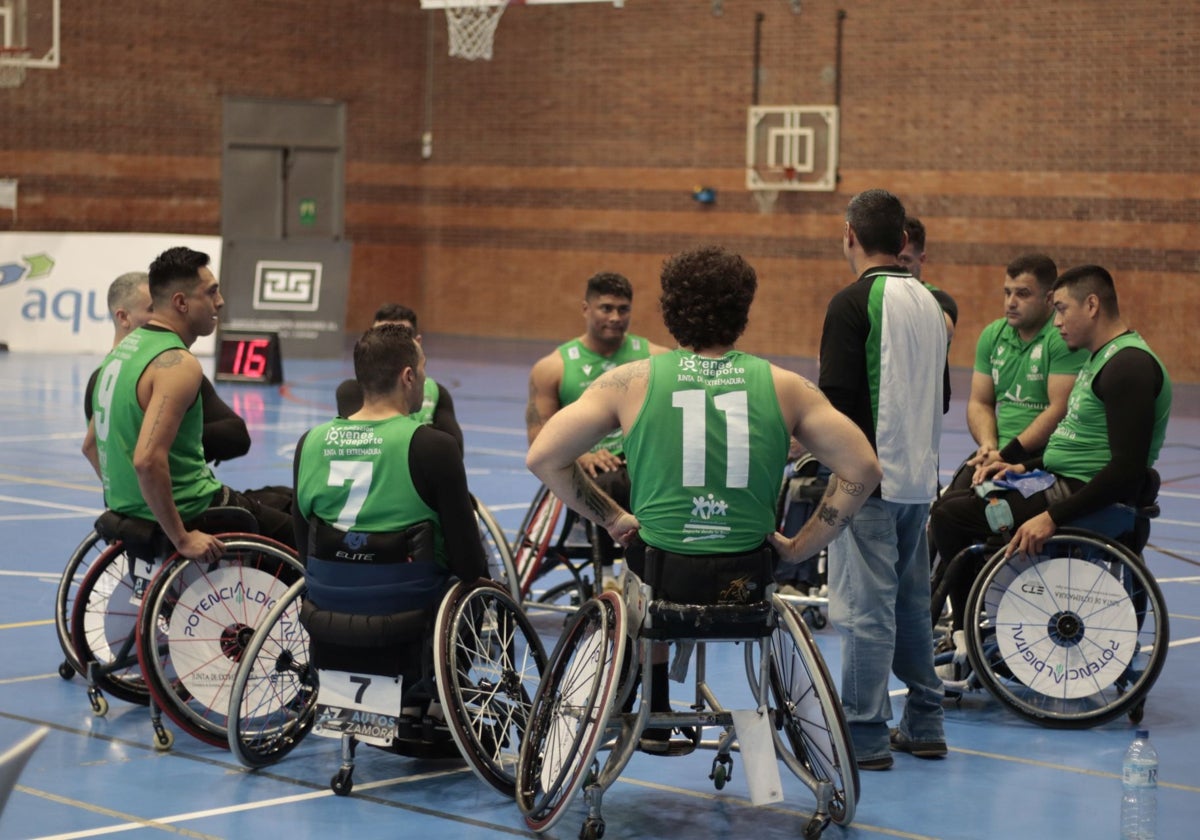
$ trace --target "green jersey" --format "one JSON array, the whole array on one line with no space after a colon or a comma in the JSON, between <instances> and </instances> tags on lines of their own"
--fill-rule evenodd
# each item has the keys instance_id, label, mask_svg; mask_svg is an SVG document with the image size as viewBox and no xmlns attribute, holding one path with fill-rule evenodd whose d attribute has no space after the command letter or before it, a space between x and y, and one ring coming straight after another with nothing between
<instances>
[{"instance_id":1,"label":"green jersey","mask_svg":"<svg viewBox=\"0 0 1200 840\"><path fill-rule=\"evenodd\" d=\"M444 541L438 514L426 504L414 487L409 468L409 450L413 436L419 427L407 414L379 421L335 419L312 429L305 437L297 470L295 502L301 515L308 519L315 517L340 530L368 533L396 533L422 521L431 520L435 527L435 551L439 563L445 567Z\"/></svg>"},{"instance_id":2,"label":"green jersey","mask_svg":"<svg viewBox=\"0 0 1200 840\"><path fill-rule=\"evenodd\" d=\"M667 551L696 554L739 553L756 549L776 527L775 510L781 473L787 457L790 436L779 406L769 362L734 350L715 360L679 349L652 358L645 400L625 439L632 488L631 508L641 525L641 536L647 544Z\"/></svg>"},{"instance_id":3,"label":"green jersey","mask_svg":"<svg viewBox=\"0 0 1200 840\"><path fill-rule=\"evenodd\" d=\"M188 350L179 336L168 330L142 327L134 331L112 350L101 364L92 397L94 424L106 506L120 514L153 521L156 517L144 500L133 464L133 455L145 416L137 397L137 385L145 369L161 354L172 349ZM198 389L196 398L185 413L168 454L168 463L175 506L184 522L195 518L210 506L213 498L222 486L205 462L202 443L203 412Z\"/></svg>"},{"instance_id":4,"label":"green jersey","mask_svg":"<svg viewBox=\"0 0 1200 840\"><path fill-rule=\"evenodd\" d=\"M423 425L433 425L433 420L439 398L439 386L432 378L425 377L423 399L420 409L408 416Z\"/></svg>"},{"instance_id":5,"label":"green jersey","mask_svg":"<svg viewBox=\"0 0 1200 840\"><path fill-rule=\"evenodd\" d=\"M649 357L650 342L643 337L627 334L618 350L610 356L601 355L589 349L578 339L563 344L557 349L563 361L563 374L558 393L560 405L565 407L577 400L591 383L604 373L625 363ZM593 447L592 451L606 449L616 456L623 455L622 432L618 429L610 433Z\"/></svg>"},{"instance_id":6,"label":"green jersey","mask_svg":"<svg viewBox=\"0 0 1200 840\"><path fill-rule=\"evenodd\" d=\"M994 386L996 421L999 448L1003 448L1029 426L1032 421L1049 406L1047 381L1049 375L1076 374L1087 359L1088 354L1085 348L1071 352L1053 325L1053 318L1048 319L1039 332L1028 342L1023 341L1015 328L1002 317L984 328L977 343L974 370L991 378Z\"/></svg>"},{"instance_id":7,"label":"green jersey","mask_svg":"<svg viewBox=\"0 0 1200 840\"><path fill-rule=\"evenodd\" d=\"M1172 386L1165 367L1140 336L1132 331L1116 337L1085 362L1068 399L1068 412L1049 438L1043 457L1044 469L1057 474L1088 482L1111 461L1105 406L1092 390L1092 382L1106 364L1120 349L1136 347L1150 354L1162 370L1164 384L1154 403L1154 422L1147 463L1147 467L1153 466L1163 445L1172 399Z\"/></svg>"}]
</instances>

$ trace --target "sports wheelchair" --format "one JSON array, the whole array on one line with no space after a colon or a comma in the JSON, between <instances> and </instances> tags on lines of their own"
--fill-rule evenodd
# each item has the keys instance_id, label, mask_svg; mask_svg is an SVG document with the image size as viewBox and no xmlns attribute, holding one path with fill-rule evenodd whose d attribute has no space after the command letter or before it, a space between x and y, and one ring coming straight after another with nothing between
<instances>
[{"instance_id":1,"label":"sports wheelchair","mask_svg":"<svg viewBox=\"0 0 1200 840\"><path fill-rule=\"evenodd\" d=\"M696 561L646 550L645 583L626 567L622 593L606 591L584 603L569 623L554 652L537 693L517 770L517 803L530 829L547 831L561 819L582 787L589 809L579 837L589 840L604 836L605 825L601 810L604 793L616 780L649 729L683 731L690 743L670 742L666 755L684 754L699 746L716 750L709 777L719 791L732 773L731 751L738 749L744 757L753 801L778 801L782 796L777 757L816 795L817 806L803 836L818 837L830 820L845 825L853 819L858 797L858 771L842 708L828 670L797 607L775 593L771 577L774 556L768 549L735 559L726 569L743 568L743 574L726 578L726 583L750 581L743 603L682 603L656 597L656 589L668 595L686 591L666 582L670 565ZM652 694L652 647L657 641L676 644L676 673L687 668L687 653L695 657L695 695L688 711L656 712ZM748 710L736 711L721 705L706 677L707 647L712 642L742 642L750 693ZM716 729L716 740L703 740L704 727ZM610 751L602 769L596 757L601 748ZM634 712L635 685L640 679L640 702ZM705 572L690 577L708 580L722 577Z\"/></svg>"},{"instance_id":2,"label":"sports wheelchair","mask_svg":"<svg viewBox=\"0 0 1200 840\"><path fill-rule=\"evenodd\" d=\"M525 515L510 550L520 600L542 608L571 612L596 592L602 573L594 525L567 508L545 485L541 485ZM535 587L535 583L560 567L567 572L568 578L549 581L549 586Z\"/></svg>"},{"instance_id":3,"label":"sports wheelchair","mask_svg":"<svg viewBox=\"0 0 1200 840\"><path fill-rule=\"evenodd\" d=\"M344 620L345 614L317 616L305 608L306 583L298 581L274 605L248 643L233 683L229 707L228 745L247 768L262 768L281 760L311 732L341 739L341 766L329 783L334 793L345 796L352 792L355 749L360 740L398 754L423 757L463 757L480 779L508 797L513 797L518 749L525 730L532 697L546 663L541 640L507 589L494 582L455 583L442 599L432 623L427 609L404 615L385 630L365 620ZM400 675L413 664L397 662L397 650L420 658L419 676L414 680Z\"/></svg>"},{"instance_id":4,"label":"sports wheelchair","mask_svg":"<svg viewBox=\"0 0 1200 840\"><path fill-rule=\"evenodd\" d=\"M94 530L76 549L61 578L56 609L56 623L69 667L87 677L89 702L95 715L104 716L110 707L104 693L150 708L155 749L170 750L175 738L160 720L163 711L185 731L210 743L224 744L224 711L227 706L226 686L246 640L273 600L303 573L293 550L255 533L258 525L245 509L217 507L206 511L189 526L217 534L226 548L217 562L194 562L177 554L156 523L106 511L97 519ZM69 633L61 630L69 610ZM91 555L102 542L107 545L96 557Z\"/></svg>"},{"instance_id":5,"label":"sports wheelchair","mask_svg":"<svg viewBox=\"0 0 1200 840\"><path fill-rule=\"evenodd\" d=\"M815 513L828 487L828 471L808 452L787 463L776 505L776 517L780 532L789 537L794 536ZM823 549L815 555L777 569L775 579L778 586L778 593L800 609L805 620L814 629L821 630L828 624L827 615L821 611L828 608L827 566L828 550Z\"/></svg>"},{"instance_id":6,"label":"sports wheelchair","mask_svg":"<svg viewBox=\"0 0 1200 840\"><path fill-rule=\"evenodd\" d=\"M1168 615L1162 593L1141 555L1149 536L1150 520L1158 515L1159 474L1150 469L1136 505L1117 504L1059 528L1037 556L1004 556L1007 539L1000 537L963 549L946 568L969 563L979 568L968 598L964 632L970 671L944 683L950 697L983 686L1007 708L1033 723L1050 728L1080 729L1099 725L1126 714L1135 725L1143 718L1145 701L1166 660L1169 637ZM941 642L936 664L951 665L953 643ZM945 597L944 587L935 587L934 605Z\"/></svg>"}]
</instances>

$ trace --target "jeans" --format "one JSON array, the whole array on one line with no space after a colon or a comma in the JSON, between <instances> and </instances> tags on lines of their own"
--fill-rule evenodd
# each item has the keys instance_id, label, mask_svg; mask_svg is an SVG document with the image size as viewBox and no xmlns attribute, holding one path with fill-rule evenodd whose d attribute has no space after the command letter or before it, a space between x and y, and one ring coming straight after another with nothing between
<instances>
[{"instance_id":1,"label":"jeans","mask_svg":"<svg viewBox=\"0 0 1200 840\"><path fill-rule=\"evenodd\" d=\"M849 527L829 546L829 615L842 637L842 680L841 699L858 761L889 755L889 721L892 715L888 691L889 672L893 672L909 689L899 729L915 741L944 741L941 681L934 671L932 632L929 619L930 599L929 561L925 526L929 508L927 504L899 504L872 497L854 516Z\"/></svg>"}]
</instances>

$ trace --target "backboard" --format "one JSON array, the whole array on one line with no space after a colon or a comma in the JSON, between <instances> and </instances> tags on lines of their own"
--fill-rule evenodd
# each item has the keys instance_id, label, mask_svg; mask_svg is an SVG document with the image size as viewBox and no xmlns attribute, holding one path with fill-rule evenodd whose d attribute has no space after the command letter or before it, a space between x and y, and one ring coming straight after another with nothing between
<instances>
[{"instance_id":1,"label":"backboard","mask_svg":"<svg viewBox=\"0 0 1200 840\"><path fill-rule=\"evenodd\" d=\"M838 107L821 105L817 106L752 106L748 109L747 132L746 185L749 190L772 192L787 191L832 191L836 188L838 157Z\"/></svg>"},{"instance_id":2,"label":"backboard","mask_svg":"<svg viewBox=\"0 0 1200 840\"><path fill-rule=\"evenodd\" d=\"M26 68L52 69L59 67L60 29L60 0L0 0L0 45L5 51L19 49L23 52L18 56L9 51L4 58L0 58L0 63L17 63Z\"/></svg>"}]
</instances>

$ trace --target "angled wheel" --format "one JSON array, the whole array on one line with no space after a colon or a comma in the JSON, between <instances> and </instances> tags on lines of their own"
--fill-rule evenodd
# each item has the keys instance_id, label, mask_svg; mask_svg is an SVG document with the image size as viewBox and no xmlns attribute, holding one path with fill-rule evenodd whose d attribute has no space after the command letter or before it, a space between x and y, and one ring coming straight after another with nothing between
<instances>
[{"instance_id":1,"label":"angled wheel","mask_svg":"<svg viewBox=\"0 0 1200 840\"><path fill-rule=\"evenodd\" d=\"M471 588L459 581L440 605L434 642L435 682L450 731L461 753L479 778L507 797L514 796L520 746L526 732L533 698L546 664L545 652L538 634L509 592L491 582Z\"/></svg>"},{"instance_id":2,"label":"angled wheel","mask_svg":"<svg viewBox=\"0 0 1200 840\"><path fill-rule=\"evenodd\" d=\"M73 551L66 564L60 580L56 596L55 623L58 640L65 657L66 668L60 668L60 675L69 680L75 672L84 674L84 665L77 655L71 634L71 620L79 589L92 565L100 557L107 546L104 540L92 529Z\"/></svg>"},{"instance_id":3,"label":"angled wheel","mask_svg":"<svg viewBox=\"0 0 1200 840\"><path fill-rule=\"evenodd\" d=\"M858 770L842 707L828 669L799 610L777 595L773 602L780 620L770 640L769 686L772 700L777 704L777 717L773 731L777 749L784 760L795 773L797 763L818 781L828 781L833 789L833 798L828 804L830 818L839 825L848 825L854 817L859 795Z\"/></svg>"},{"instance_id":4,"label":"angled wheel","mask_svg":"<svg viewBox=\"0 0 1200 840\"><path fill-rule=\"evenodd\" d=\"M310 666L308 633L298 620L306 584L300 579L284 593L262 620L243 652L232 687L228 715L228 746L244 766L252 768L264 767L281 760L309 733L314 721L318 687L316 669Z\"/></svg>"},{"instance_id":5,"label":"angled wheel","mask_svg":"<svg viewBox=\"0 0 1200 840\"><path fill-rule=\"evenodd\" d=\"M124 552L119 541L104 549L91 564L75 592L72 607L70 640L81 672L91 671L94 688L130 703L148 705L150 696L136 653L136 624L143 597L139 592L144 584L135 580L130 559Z\"/></svg>"},{"instance_id":6,"label":"angled wheel","mask_svg":"<svg viewBox=\"0 0 1200 840\"><path fill-rule=\"evenodd\" d=\"M521 602L522 594L510 546L502 529L488 508L476 498L472 497L482 540L487 558L490 578L498 583L507 590L514 600Z\"/></svg>"},{"instance_id":7,"label":"angled wheel","mask_svg":"<svg viewBox=\"0 0 1200 840\"><path fill-rule=\"evenodd\" d=\"M1088 728L1131 712L1141 704L1160 673L1167 654L1169 631L1167 613L1160 589L1141 559L1120 544L1095 534L1064 530L1048 539L1040 555L1004 557L1001 551L990 559L972 589L965 628L971 664L982 683L1008 708L1036 724L1055 728Z\"/></svg>"},{"instance_id":8,"label":"angled wheel","mask_svg":"<svg viewBox=\"0 0 1200 840\"><path fill-rule=\"evenodd\" d=\"M543 560L556 533L565 507L543 484L531 503L512 545L513 563L517 574L522 595L527 597L535 579L542 573Z\"/></svg>"},{"instance_id":9,"label":"angled wheel","mask_svg":"<svg viewBox=\"0 0 1200 840\"><path fill-rule=\"evenodd\" d=\"M259 535L220 535L226 551L215 563L200 563L176 557L156 577L148 590L138 626L138 658L154 701L183 730L206 743L221 747L228 746L228 712L237 666L255 630L263 623L271 608L304 573L292 549Z\"/></svg>"},{"instance_id":10,"label":"angled wheel","mask_svg":"<svg viewBox=\"0 0 1200 840\"><path fill-rule=\"evenodd\" d=\"M616 695L625 654L626 613L624 605L616 593L608 592L586 602L575 615L559 640L534 700L530 724L522 745L518 767L517 802L530 828L545 832L558 821L583 784L603 740Z\"/></svg>"}]
</instances>

